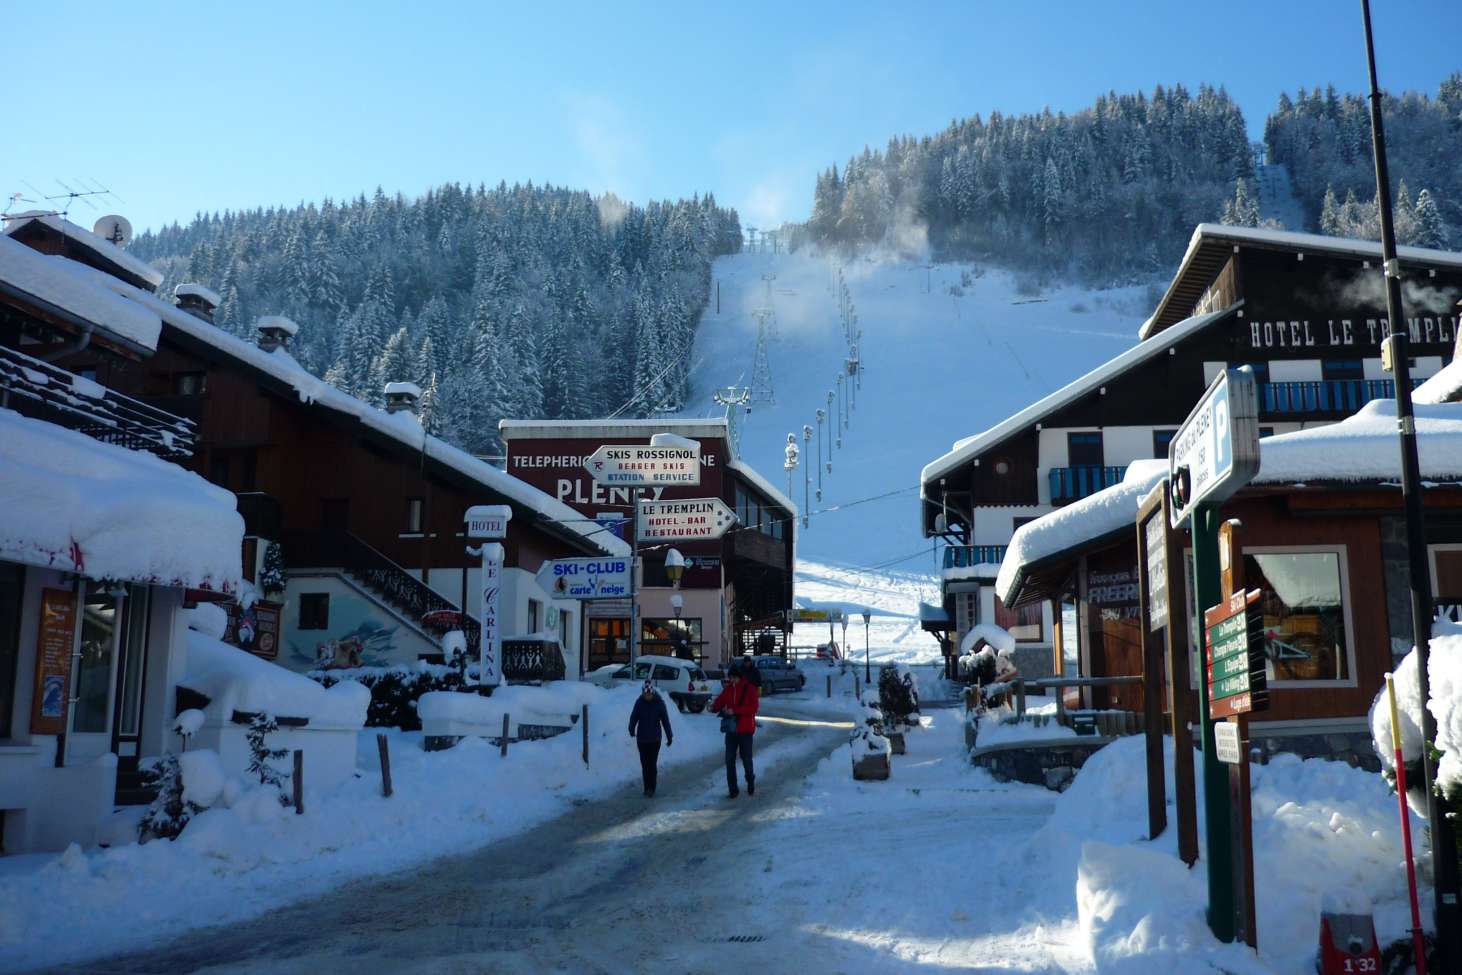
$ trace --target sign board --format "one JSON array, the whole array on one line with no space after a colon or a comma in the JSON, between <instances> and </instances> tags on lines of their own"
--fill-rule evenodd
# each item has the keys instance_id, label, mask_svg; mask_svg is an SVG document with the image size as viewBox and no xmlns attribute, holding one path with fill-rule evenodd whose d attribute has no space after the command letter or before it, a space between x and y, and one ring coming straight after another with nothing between
<instances>
[{"instance_id":1,"label":"sign board","mask_svg":"<svg viewBox=\"0 0 1462 975\"><path fill-rule=\"evenodd\" d=\"M1166 524L1160 513L1149 519L1145 526L1145 550L1147 573L1148 628L1150 632L1162 629L1168 622L1168 594L1166 552Z\"/></svg>"},{"instance_id":2,"label":"sign board","mask_svg":"<svg viewBox=\"0 0 1462 975\"><path fill-rule=\"evenodd\" d=\"M672 486L696 486L700 485L700 444L693 444L689 446L603 445L584 461L584 467L597 483L636 487Z\"/></svg>"},{"instance_id":3,"label":"sign board","mask_svg":"<svg viewBox=\"0 0 1462 975\"><path fill-rule=\"evenodd\" d=\"M625 598L631 595L631 577L629 558L571 558L545 561L535 576L540 587L559 598L590 599Z\"/></svg>"},{"instance_id":4,"label":"sign board","mask_svg":"<svg viewBox=\"0 0 1462 975\"><path fill-rule=\"evenodd\" d=\"M822 609L798 608L788 611L789 621L795 623L830 623L841 622L845 616L841 609L826 610Z\"/></svg>"},{"instance_id":5,"label":"sign board","mask_svg":"<svg viewBox=\"0 0 1462 975\"><path fill-rule=\"evenodd\" d=\"M42 591L35 673L35 690L30 733L42 735L59 735L65 733L75 628L77 594L71 590L46 588Z\"/></svg>"},{"instance_id":6,"label":"sign board","mask_svg":"<svg viewBox=\"0 0 1462 975\"><path fill-rule=\"evenodd\" d=\"M478 597L480 629L479 666L479 683L487 688L502 684L502 635L500 613L500 601L505 551L500 543L490 542L481 546L482 554L481 578Z\"/></svg>"},{"instance_id":7,"label":"sign board","mask_svg":"<svg viewBox=\"0 0 1462 975\"><path fill-rule=\"evenodd\" d=\"M1257 474L1259 465L1257 388L1252 368L1228 369L1216 378L1174 436L1169 446L1169 478L1173 527L1180 527L1197 504L1221 502L1239 490Z\"/></svg>"},{"instance_id":8,"label":"sign board","mask_svg":"<svg viewBox=\"0 0 1462 975\"><path fill-rule=\"evenodd\" d=\"M244 609L240 603L231 604L228 611L229 615L224 637L224 641L256 655L269 659L277 658L280 646L282 604L259 600Z\"/></svg>"},{"instance_id":9,"label":"sign board","mask_svg":"<svg viewBox=\"0 0 1462 975\"><path fill-rule=\"evenodd\" d=\"M638 508L638 538L641 543L720 539L736 522L736 514L718 498L705 498L671 501L640 501Z\"/></svg>"},{"instance_id":10,"label":"sign board","mask_svg":"<svg viewBox=\"0 0 1462 975\"><path fill-rule=\"evenodd\" d=\"M1267 705L1267 684L1264 631L1258 604L1261 594L1257 589L1245 593L1237 593L1225 604L1206 610L1205 616L1210 712L1213 719L1264 709Z\"/></svg>"},{"instance_id":11,"label":"sign board","mask_svg":"<svg viewBox=\"0 0 1462 975\"><path fill-rule=\"evenodd\" d=\"M1242 760L1242 753L1239 732L1239 725L1235 722L1219 722L1214 724L1215 744L1215 755L1220 762L1232 765L1238 765Z\"/></svg>"},{"instance_id":12,"label":"sign board","mask_svg":"<svg viewBox=\"0 0 1462 975\"><path fill-rule=\"evenodd\" d=\"M508 523L512 517L512 508L507 505L481 505L468 508L464 515L467 538L471 540L503 540L506 536Z\"/></svg>"}]
</instances>

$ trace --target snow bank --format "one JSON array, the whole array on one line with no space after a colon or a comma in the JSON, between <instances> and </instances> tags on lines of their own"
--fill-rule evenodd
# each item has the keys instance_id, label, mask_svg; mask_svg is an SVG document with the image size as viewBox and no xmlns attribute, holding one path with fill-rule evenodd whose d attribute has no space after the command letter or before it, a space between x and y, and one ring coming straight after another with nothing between
<instances>
[{"instance_id":1,"label":"snow bank","mask_svg":"<svg viewBox=\"0 0 1462 975\"><path fill-rule=\"evenodd\" d=\"M1429 648L1430 710L1437 726L1436 744L1442 755L1437 767L1436 782L1449 797L1462 790L1462 625L1440 621L1435 623ZM1413 648L1395 670L1394 677L1404 760L1409 763L1419 760L1422 722L1417 654ZM1371 707L1370 720L1374 744L1384 766L1389 772L1394 770L1389 703L1383 686ZM1408 781L1409 791L1420 783Z\"/></svg>"},{"instance_id":2,"label":"snow bank","mask_svg":"<svg viewBox=\"0 0 1462 975\"><path fill-rule=\"evenodd\" d=\"M436 691L423 694L418 701L418 714L423 722L454 722L485 726L489 729L499 727L505 714L516 720L550 719L555 723L568 724L571 718L580 715L582 705L605 704L604 690L594 685L578 681L551 681L540 686L526 685L507 685L496 688L490 696L450 691ZM630 689L637 695L639 689L637 684ZM628 706L632 707L632 696Z\"/></svg>"},{"instance_id":3,"label":"snow bank","mask_svg":"<svg viewBox=\"0 0 1462 975\"><path fill-rule=\"evenodd\" d=\"M369 690L356 681L343 681L327 689L307 677L287 670L201 632L190 630L187 635L188 659L186 671L179 684L211 698L204 711L212 723L229 724L234 711L270 713L277 717L308 718L310 728L357 729L364 726L370 695Z\"/></svg>"},{"instance_id":4,"label":"snow bank","mask_svg":"<svg viewBox=\"0 0 1462 975\"><path fill-rule=\"evenodd\" d=\"M0 557L24 563L74 571L93 579L108 578L232 592L240 585L243 525L233 494L153 455L99 442L84 434L0 409L0 529Z\"/></svg>"},{"instance_id":5,"label":"snow bank","mask_svg":"<svg viewBox=\"0 0 1462 975\"><path fill-rule=\"evenodd\" d=\"M1076 890L1076 909L1093 963L1100 972L1260 972L1311 973L1322 899L1338 892L1373 905L1379 935L1385 943L1407 935L1406 875L1395 801L1382 777L1340 763L1280 754L1268 766L1252 766L1252 800L1260 954L1257 962L1245 948L1217 943L1206 930L1206 859L1189 872L1177 858L1171 776L1172 746L1167 740L1169 829L1153 843L1146 840L1144 741L1136 736L1115 742L1093 755L1058 801L1051 817L1030 841L1031 856L1051 878L1069 878ZM1201 780L1198 798L1200 834L1203 829Z\"/></svg>"},{"instance_id":6,"label":"snow bank","mask_svg":"<svg viewBox=\"0 0 1462 975\"><path fill-rule=\"evenodd\" d=\"M100 287L86 272L91 269L63 257L43 254L6 237L0 237L0 279L37 299L57 307L150 351L155 351L161 328L159 316Z\"/></svg>"},{"instance_id":7,"label":"snow bank","mask_svg":"<svg viewBox=\"0 0 1462 975\"><path fill-rule=\"evenodd\" d=\"M960 651L962 655L971 653L980 640L1002 653L1010 653L1016 649L1016 641L1008 631L994 624L980 623L972 627L961 642Z\"/></svg>"},{"instance_id":8,"label":"snow bank","mask_svg":"<svg viewBox=\"0 0 1462 975\"><path fill-rule=\"evenodd\" d=\"M1122 529L1131 532L1140 500L1167 476L1166 459L1136 460L1127 469L1121 482L1023 525L1015 531L1002 562L996 582L996 593L1009 603L1022 571L1031 564Z\"/></svg>"},{"instance_id":9,"label":"snow bank","mask_svg":"<svg viewBox=\"0 0 1462 975\"><path fill-rule=\"evenodd\" d=\"M585 799L605 796L639 779L638 754L626 728L636 689L591 690L589 767L583 764L579 734L512 745L503 759L495 746L471 738L446 751L424 752L419 733L388 732L395 795L382 797L375 735L360 735L356 763L359 774L330 790L315 790L307 775L305 815L281 807L270 789L252 788L194 817L177 841L0 859L0 955L7 969L70 965L87 957L144 948L196 928L238 921L315 896L358 878L389 873L438 857L469 851L568 812ZM676 743L660 753L661 783L672 782L678 764L720 753L724 743L715 717L670 714Z\"/></svg>"},{"instance_id":10,"label":"snow bank","mask_svg":"<svg viewBox=\"0 0 1462 975\"><path fill-rule=\"evenodd\" d=\"M1284 483L1326 481L1376 481L1399 482L1401 476L1395 400L1372 400L1353 415L1337 423L1264 438L1261 443L1261 467L1253 483ZM1462 478L1462 404L1415 404L1415 412L1421 479L1429 481L1456 481Z\"/></svg>"}]
</instances>

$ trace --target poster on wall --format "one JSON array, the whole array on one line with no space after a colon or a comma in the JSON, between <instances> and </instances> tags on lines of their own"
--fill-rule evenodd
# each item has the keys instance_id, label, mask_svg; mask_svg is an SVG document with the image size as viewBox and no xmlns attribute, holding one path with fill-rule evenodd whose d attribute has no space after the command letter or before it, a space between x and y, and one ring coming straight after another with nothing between
<instances>
[{"instance_id":1,"label":"poster on wall","mask_svg":"<svg viewBox=\"0 0 1462 975\"><path fill-rule=\"evenodd\" d=\"M46 588L42 591L37 649L36 684L30 731L33 735L62 735L66 729L66 708L76 622L76 594L70 590Z\"/></svg>"},{"instance_id":2,"label":"poster on wall","mask_svg":"<svg viewBox=\"0 0 1462 975\"><path fill-rule=\"evenodd\" d=\"M278 656L281 636L282 604L263 601L255 601L246 608L237 603L230 604L228 624L224 637L225 641L258 656L268 659L274 659Z\"/></svg>"},{"instance_id":3,"label":"poster on wall","mask_svg":"<svg viewBox=\"0 0 1462 975\"><path fill-rule=\"evenodd\" d=\"M481 546L482 554L481 586L479 592L479 618L481 622L480 631L479 681L482 686L495 687L502 682L501 653L502 634L499 615L501 588L505 550L500 543L487 543Z\"/></svg>"}]
</instances>

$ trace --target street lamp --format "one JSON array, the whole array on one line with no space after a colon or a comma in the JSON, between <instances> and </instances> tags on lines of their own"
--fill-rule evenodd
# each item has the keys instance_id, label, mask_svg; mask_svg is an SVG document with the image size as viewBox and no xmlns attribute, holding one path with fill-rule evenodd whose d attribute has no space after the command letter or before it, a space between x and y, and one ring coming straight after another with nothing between
<instances>
[{"instance_id":1,"label":"street lamp","mask_svg":"<svg viewBox=\"0 0 1462 975\"><path fill-rule=\"evenodd\" d=\"M838 424L838 435L836 443L838 448L842 448L842 442L841 433L846 427L846 423L844 417L844 403L843 390L844 376L840 372L837 377L836 383L838 398L838 412L837 416Z\"/></svg>"},{"instance_id":2,"label":"street lamp","mask_svg":"<svg viewBox=\"0 0 1462 975\"><path fill-rule=\"evenodd\" d=\"M817 431L817 449L818 457L817 468L818 476L816 498L820 503L822 499L822 481L823 471L822 448L822 428L827 412L819 407L816 411Z\"/></svg>"},{"instance_id":3,"label":"street lamp","mask_svg":"<svg viewBox=\"0 0 1462 975\"><path fill-rule=\"evenodd\" d=\"M686 564L683 556L676 548L671 548L666 551L665 564L665 571L668 578L674 588L678 589Z\"/></svg>"},{"instance_id":4,"label":"street lamp","mask_svg":"<svg viewBox=\"0 0 1462 975\"><path fill-rule=\"evenodd\" d=\"M869 625L871 617L871 613L866 610L861 613L865 626L865 684L871 683L871 667L869 645Z\"/></svg>"},{"instance_id":5,"label":"street lamp","mask_svg":"<svg viewBox=\"0 0 1462 975\"><path fill-rule=\"evenodd\" d=\"M826 466L826 470L829 475L832 471L833 439L833 430L835 423L833 407L836 395L833 390L829 390L827 394L828 434L828 450Z\"/></svg>"},{"instance_id":6,"label":"street lamp","mask_svg":"<svg viewBox=\"0 0 1462 975\"><path fill-rule=\"evenodd\" d=\"M804 529L808 527L809 523L810 491L810 470L804 463L804 501L802 517L802 524ZM811 425L803 425L803 431L804 451L810 442L813 432Z\"/></svg>"},{"instance_id":7,"label":"street lamp","mask_svg":"<svg viewBox=\"0 0 1462 975\"><path fill-rule=\"evenodd\" d=\"M785 450L785 456L784 469L787 474L787 493L790 498L792 492L792 475L798 465L799 449L796 443L796 434L788 432Z\"/></svg>"}]
</instances>

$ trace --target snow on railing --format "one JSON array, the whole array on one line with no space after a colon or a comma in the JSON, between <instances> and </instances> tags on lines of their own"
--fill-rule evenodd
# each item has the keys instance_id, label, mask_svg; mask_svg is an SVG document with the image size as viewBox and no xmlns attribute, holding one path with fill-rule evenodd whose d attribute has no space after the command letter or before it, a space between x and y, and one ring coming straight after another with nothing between
<instances>
[{"instance_id":1,"label":"snow on railing","mask_svg":"<svg viewBox=\"0 0 1462 975\"><path fill-rule=\"evenodd\" d=\"M132 449L145 450L174 461L192 456L197 438L196 424L104 387L96 382L10 348L0 346L0 406L82 432L98 440Z\"/></svg>"}]
</instances>

